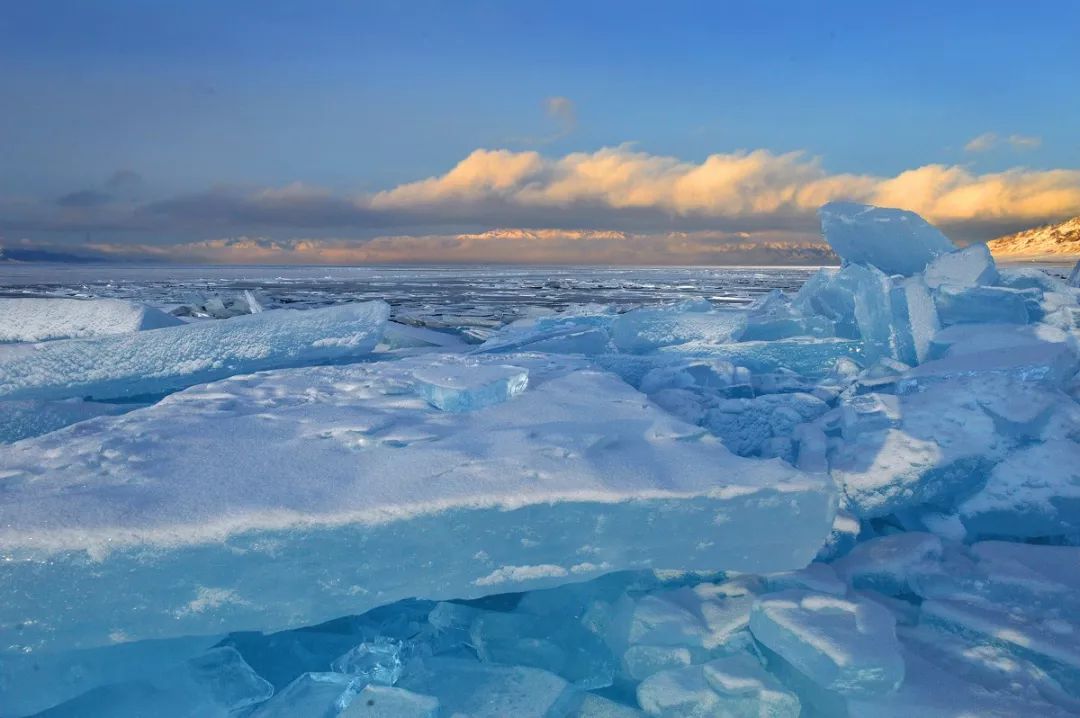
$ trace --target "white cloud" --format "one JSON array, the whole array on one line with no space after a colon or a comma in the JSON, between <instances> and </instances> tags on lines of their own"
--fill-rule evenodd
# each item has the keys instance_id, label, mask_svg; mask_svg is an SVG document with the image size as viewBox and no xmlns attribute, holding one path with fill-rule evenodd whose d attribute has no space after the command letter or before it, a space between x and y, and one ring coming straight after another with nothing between
<instances>
[{"instance_id":1,"label":"white cloud","mask_svg":"<svg viewBox=\"0 0 1080 718\"><path fill-rule=\"evenodd\" d=\"M993 132L986 132L970 140L963 148L967 151L973 153L985 152L995 148L1004 143L1016 150L1033 150L1041 146L1042 142L1041 137L1012 134L1003 138Z\"/></svg>"},{"instance_id":2,"label":"white cloud","mask_svg":"<svg viewBox=\"0 0 1080 718\"><path fill-rule=\"evenodd\" d=\"M548 116L553 118L560 123L563 133L568 134L576 128L577 120L576 107L573 101L568 98L561 96L553 96L545 99L544 104L545 110Z\"/></svg>"},{"instance_id":3,"label":"white cloud","mask_svg":"<svg viewBox=\"0 0 1080 718\"><path fill-rule=\"evenodd\" d=\"M1026 136L1017 134L1009 135L1008 141L1013 148L1026 150L1031 149L1036 149L1041 146L1042 142L1041 138L1036 136Z\"/></svg>"},{"instance_id":4,"label":"white cloud","mask_svg":"<svg viewBox=\"0 0 1080 718\"><path fill-rule=\"evenodd\" d=\"M999 141L998 135L993 132L986 132L970 140L964 147L965 151L975 153L988 151L997 145Z\"/></svg>"}]
</instances>

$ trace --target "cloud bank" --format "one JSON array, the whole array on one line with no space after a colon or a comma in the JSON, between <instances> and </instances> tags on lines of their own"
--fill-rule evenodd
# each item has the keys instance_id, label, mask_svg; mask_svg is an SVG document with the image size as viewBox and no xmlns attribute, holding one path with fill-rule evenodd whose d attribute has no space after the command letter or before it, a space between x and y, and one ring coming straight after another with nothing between
<instances>
[{"instance_id":1,"label":"cloud bank","mask_svg":"<svg viewBox=\"0 0 1080 718\"><path fill-rule=\"evenodd\" d=\"M829 172L819 159L800 152L743 151L711 155L698 162L652 154L624 145L551 157L532 151L476 149L446 172L372 193L341 193L299 182L280 187L212 187L203 191L142 202L113 200L107 193L73 192L57 201L0 200L0 236L33 231L130 233L130 237L111 237L110 252L177 254L179 246L222 262L233 256L298 257L310 253L343 261L498 261L512 253L521 261L664 261L673 253L687 261L732 257L731 243L771 246L779 261L788 256L802 262L804 248L817 243L816 207L830 200L845 199L915 210L961 240L984 238L1080 214L1080 170L1019 168L981 174L961 165L928 164L889 176ZM198 238L167 249L141 238L161 233ZM491 227L542 227L548 229L487 232ZM572 105L555 104L552 113L572 113Z\"/></svg>"}]
</instances>

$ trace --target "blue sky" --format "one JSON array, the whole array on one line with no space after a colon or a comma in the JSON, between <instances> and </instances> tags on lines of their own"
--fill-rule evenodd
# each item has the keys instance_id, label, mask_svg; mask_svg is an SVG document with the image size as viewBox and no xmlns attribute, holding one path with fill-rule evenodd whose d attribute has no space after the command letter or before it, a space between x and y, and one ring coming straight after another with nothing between
<instances>
[{"instance_id":1,"label":"blue sky","mask_svg":"<svg viewBox=\"0 0 1080 718\"><path fill-rule=\"evenodd\" d=\"M534 185L567 171L560 160L613 147L636 158L668 158L691 166L743 152L804 153L794 169L764 161L736 189L771 183L783 172L787 187L805 187L804 164L816 162L819 183L836 176L876 177L878 185L844 183L830 193L904 200L905 193L877 186L905 172L938 165L967 173L962 196L939 207L920 193L956 191L956 180L908 190L911 207L971 235L1080 212L1080 179L1067 173L1080 169L1080 95L1078 91L1080 4L1072 2L713 2L709 3L469 2L64 2L41 0L0 6L0 242L76 242L92 236L118 244L167 244L241 237L286 241L309 239L364 242L383 235L434 236L538 224L593 231L806 232L813 221L807 199L755 210L756 200L726 203L727 184L690 206L666 190L641 204L639 188L616 196L556 192L539 202L481 182L485 192L414 196L413 205L371 209L375 193L447 173L477 150L537 151L550 165L509 180ZM289 187L289 212L316 195L334 211L324 220L298 222L266 210L266 191ZM992 198L972 205L971 194L987 195L987 178L1008 171L1026 173ZM655 194L656 175L647 172L640 186ZM249 204L218 212L223 201ZM260 213L250 211L251 196L259 195Z\"/></svg>"}]
</instances>

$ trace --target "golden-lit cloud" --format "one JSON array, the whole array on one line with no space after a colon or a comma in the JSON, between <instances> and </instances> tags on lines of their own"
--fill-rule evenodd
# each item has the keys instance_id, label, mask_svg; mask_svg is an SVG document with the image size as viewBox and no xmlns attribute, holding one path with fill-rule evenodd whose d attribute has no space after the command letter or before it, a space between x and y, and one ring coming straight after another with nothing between
<instances>
[{"instance_id":1,"label":"golden-lit cloud","mask_svg":"<svg viewBox=\"0 0 1080 718\"><path fill-rule=\"evenodd\" d=\"M1012 169L1004 172L977 174L961 166L927 165L891 177L828 173L818 160L797 152L777 154L764 150L711 155L699 164L653 155L622 146L551 159L534 152L476 150L445 174L402 185L370 197L370 209L402 211L421 208L427 213L452 204L458 214L462 203L560 209L583 206L614 214L621 210L647 210L678 217L700 217L721 219L808 216L820 205L833 199L847 199L914 210L932 221L950 222L995 219L1035 220L1080 212L1080 171Z\"/></svg>"}]
</instances>

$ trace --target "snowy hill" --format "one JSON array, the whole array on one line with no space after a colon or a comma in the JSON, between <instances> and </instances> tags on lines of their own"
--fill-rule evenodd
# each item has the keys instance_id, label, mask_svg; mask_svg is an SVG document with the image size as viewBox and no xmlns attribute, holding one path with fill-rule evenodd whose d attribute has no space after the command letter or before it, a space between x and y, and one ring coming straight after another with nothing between
<instances>
[{"instance_id":1,"label":"snowy hill","mask_svg":"<svg viewBox=\"0 0 1080 718\"><path fill-rule=\"evenodd\" d=\"M1080 216L1059 223L1037 227L993 240L988 245L993 255L998 258L1034 258L1038 257L1057 258L1080 257Z\"/></svg>"}]
</instances>

